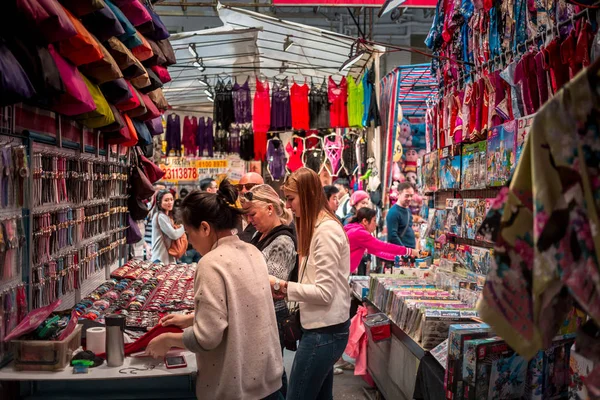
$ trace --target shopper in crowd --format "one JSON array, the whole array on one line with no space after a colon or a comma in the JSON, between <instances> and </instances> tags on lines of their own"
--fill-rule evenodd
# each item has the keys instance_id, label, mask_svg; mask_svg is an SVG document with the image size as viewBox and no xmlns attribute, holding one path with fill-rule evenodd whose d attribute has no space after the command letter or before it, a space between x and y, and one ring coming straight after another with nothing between
<instances>
[{"instance_id":1,"label":"shopper in crowd","mask_svg":"<svg viewBox=\"0 0 600 400\"><path fill-rule=\"evenodd\" d=\"M350 211L351 206L349 202L350 200L350 185L348 180L343 178L335 180L334 186L338 188L339 192L338 194L339 204L337 209L335 212L339 219L342 220L347 216Z\"/></svg>"},{"instance_id":2,"label":"shopper in crowd","mask_svg":"<svg viewBox=\"0 0 600 400\"><path fill-rule=\"evenodd\" d=\"M356 214L358 209L365 207L370 208L374 208L370 200L370 196L367 192L362 190L359 190L354 192L350 198L350 204L351 206L350 211L343 220L343 225L347 225L353 220Z\"/></svg>"},{"instance_id":3,"label":"shopper in crowd","mask_svg":"<svg viewBox=\"0 0 600 400\"><path fill-rule=\"evenodd\" d=\"M146 353L161 360L172 347L184 348L197 354L198 369L196 391L197 398L210 400L265 399L281 399L280 392L283 366L271 289L265 284L269 279L264 255L255 247L240 240L232 231L240 219L242 211L236 205L237 195L234 187L225 179L220 185L217 194L193 191L182 201L182 217L189 240L202 256L197 268L194 283L196 309L193 315L169 315L161 320L162 325L181 327L185 332L162 334L149 343Z\"/></svg>"},{"instance_id":4,"label":"shopper in crowd","mask_svg":"<svg viewBox=\"0 0 600 400\"><path fill-rule=\"evenodd\" d=\"M183 226L175 226L173 215L174 199L172 193L167 190L160 190L156 196L156 200L152 218L152 257L155 262L161 262L165 264L175 263L176 259L168 253L170 247L173 240L176 240L182 237L185 231Z\"/></svg>"},{"instance_id":5,"label":"shopper in crowd","mask_svg":"<svg viewBox=\"0 0 600 400\"><path fill-rule=\"evenodd\" d=\"M152 254L152 231L153 233L152 224L152 214L150 211L148 215L145 219L145 225L144 240L146 244L144 247L146 251L145 252L145 259L148 261L153 261ZM147 201L147 205L148 209L152 209L155 203L158 192L165 189L165 186L161 185L155 185L154 188L155 191L151 199Z\"/></svg>"},{"instance_id":6,"label":"shopper in crowd","mask_svg":"<svg viewBox=\"0 0 600 400\"><path fill-rule=\"evenodd\" d=\"M268 185L264 184L253 187L249 192L244 194L241 200L248 223L253 225L257 231L252 238L251 243L261 250L266 259L269 275L274 276L280 280L285 281L290 280L290 276L297 265L297 249L296 234L290 225L292 221L292 213L286 208L284 203L273 188ZM274 302L275 311L277 319L282 353L284 348L283 333L283 321L290 315L285 300L279 299ZM285 369L282 378L282 385L281 393L285 397L287 390L287 379Z\"/></svg>"},{"instance_id":7,"label":"shopper in crowd","mask_svg":"<svg viewBox=\"0 0 600 400\"><path fill-rule=\"evenodd\" d=\"M200 181L200 190L204 192L213 193L217 193L218 187L217 182L212 178L205 178Z\"/></svg>"},{"instance_id":8,"label":"shopper in crowd","mask_svg":"<svg viewBox=\"0 0 600 400\"><path fill-rule=\"evenodd\" d=\"M288 301L299 303L301 324L303 332L291 371L287 396L288 400L332 399L334 364L342 355L348 341L350 297L348 281L350 268L350 252L348 240L339 221L329 208L318 174L307 168L301 168L290 175L283 188L286 199L286 206L294 212L296 227L298 232L299 274L298 282L287 282L273 276L269 277L275 298L287 297Z\"/></svg>"},{"instance_id":9,"label":"shopper in crowd","mask_svg":"<svg viewBox=\"0 0 600 400\"><path fill-rule=\"evenodd\" d=\"M257 173L253 172L248 172L247 174L243 175L238 184L236 185L240 199L243 195L251 190L255 186L264 184L264 180L262 176ZM256 231L253 225L248 223L244 220L241 220L240 226L236 227L238 230L238 235L242 241L249 243Z\"/></svg>"},{"instance_id":10,"label":"shopper in crowd","mask_svg":"<svg viewBox=\"0 0 600 400\"><path fill-rule=\"evenodd\" d=\"M198 251L193 248L192 244L188 242L188 246L186 252L179 261L182 263L188 264L197 263L201 257ZM180 214L180 209L183 199L189 194L188 190L184 188L180 192L180 203L178 207L178 214ZM202 188L202 181L200 185ZM210 187L209 185L204 187ZM210 184L210 179L208 183ZM205 189L201 191L206 191Z\"/></svg>"},{"instance_id":11,"label":"shopper in crowd","mask_svg":"<svg viewBox=\"0 0 600 400\"><path fill-rule=\"evenodd\" d=\"M351 256L351 273L356 273L365 252L387 260L393 261L397 255L409 255L413 257L418 257L418 251L401 246L381 241L375 238L372 234L375 232L377 224L376 219L377 211L371 208L364 207L359 209L356 215L349 224L344 227L349 239Z\"/></svg>"},{"instance_id":12,"label":"shopper in crowd","mask_svg":"<svg viewBox=\"0 0 600 400\"><path fill-rule=\"evenodd\" d=\"M339 204L339 197L338 199L339 190L336 186L332 185L327 185L329 186L324 186L324 191L330 208L334 213L337 211Z\"/></svg>"},{"instance_id":13,"label":"shopper in crowd","mask_svg":"<svg viewBox=\"0 0 600 400\"><path fill-rule=\"evenodd\" d=\"M410 207L411 202L415 192L412 184L408 182L403 182L398 187L398 201L389 210L386 218L388 242L396 245L403 246L413 249L416 248L416 240L413 228L413 216Z\"/></svg>"}]
</instances>

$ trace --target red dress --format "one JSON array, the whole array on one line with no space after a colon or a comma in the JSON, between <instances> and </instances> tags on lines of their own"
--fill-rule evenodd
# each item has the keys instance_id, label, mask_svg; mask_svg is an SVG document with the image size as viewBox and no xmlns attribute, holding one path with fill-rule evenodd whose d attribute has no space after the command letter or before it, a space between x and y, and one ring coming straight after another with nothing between
<instances>
[{"instance_id":1,"label":"red dress","mask_svg":"<svg viewBox=\"0 0 600 400\"><path fill-rule=\"evenodd\" d=\"M256 89L254 98L253 109L254 148L255 160L263 160L266 154L267 146L267 133L270 127L271 120L270 90L268 81L263 83L258 79L256 79Z\"/></svg>"},{"instance_id":2,"label":"red dress","mask_svg":"<svg viewBox=\"0 0 600 400\"><path fill-rule=\"evenodd\" d=\"M309 130L309 105L308 98L309 88L306 83L301 86L294 82L290 90L291 94L292 127L293 129L300 130Z\"/></svg>"},{"instance_id":3,"label":"red dress","mask_svg":"<svg viewBox=\"0 0 600 400\"><path fill-rule=\"evenodd\" d=\"M329 80L328 95L330 106L330 123L332 128L344 128L349 126L348 120L347 105L348 92L347 81L344 76L338 86L330 75Z\"/></svg>"},{"instance_id":4,"label":"red dress","mask_svg":"<svg viewBox=\"0 0 600 400\"><path fill-rule=\"evenodd\" d=\"M185 149L185 155L195 155L197 148L196 139L196 135L198 124L197 117L192 117L187 116L184 118L184 122L182 143Z\"/></svg>"}]
</instances>

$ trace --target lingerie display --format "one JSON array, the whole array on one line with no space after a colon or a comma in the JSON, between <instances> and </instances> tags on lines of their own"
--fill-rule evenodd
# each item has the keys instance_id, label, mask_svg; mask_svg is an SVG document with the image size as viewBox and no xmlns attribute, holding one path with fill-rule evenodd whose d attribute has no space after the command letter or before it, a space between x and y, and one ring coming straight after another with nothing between
<instances>
[{"instance_id":1,"label":"lingerie display","mask_svg":"<svg viewBox=\"0 0 600 400\"><path fill-rule=\"evenodd\" d=\"M249 84L249 76L244 84L240 85L236 79L235 83L233 87L233 97L234 107L235 123L239 124L252 123L251 100L251 96Z\"/></svg>"},{"instance_id":2,"label":"lingerie display","mask_svg":"<svg viewBox=\"0 0 600 400\"><path fill-rule=\"evenodd\" d=\"M353 175L356 171L358 167L356 145L357 141L359 138L356 134L352 133L348 133L343 137L342 160L343 167L347 175Z\"/></svg>"},{"instance_id":3,"label":"lingerie display","mask_svg":"<svg viewBox=\"0 0 600 400\"><path fill-rule=\"evenodd\" d=\"M229 131L222 129L217 129L214 138L214 152L218 155L223 155L229 152Z\"/></svg>"},{"instance_id":4,"label":"lingerie display","mask_svg":"<svg viewBox=\"0 0 600 400\"><path fill-rule=\"evenodd\" d=\"M329 171L332 176L337 176L342 168L342 161L343 141L341 136L337 134L333 134L325 137L323 141L323 147L327 161L329 162Z\"/></svg>"},{"instance_id":5,"label":"lingerie display","mask_svg":"<svg viewBox=\"0 0 600 400\"><path fill-rule=\"evenodd\" d=\"M288 155L287 168L290 172L294 172L300 168L304 166L302 159L302 155L304 150L304 139L300 137L296 136L292 136L291 140L286 146L286 151Z\"/></svg>"},{"instance_id":6,"label":"lingerie display","mask_svg":"<svg viewBox=\"0 0 600 400\"><path fill-rule=\"evenodd\" d=\"M364 113L364 85L362 79L357 83L352 76L348 76L348 123L350 127L363 127L362 121Z\"/></svg>"},{"instance_id":7,"label":"lingerie display","mask_svg":"<svg viewBox=\"0 0 600 400\"><path fill-rule=\"evenodd\" d=\"M239 153L242 160L246 161L250 161L254 159L254 134L250 126L245 125L240 128L240 149Z\"/></svg>"},{"instance_id":8,"label":"lingerie display","mask_svg":"<svg viewBox=\"0 0 600 400\"><path fill-rule=\"evenodd\" d=\"M182 143L184 147L186 157L187 156L195 156L197 148L197 144L196 139L198 127L198 121L196 117L192 117L186 116L184 119Z\"/></svg>"},{"instance_id":9,"label":"lingerie display","mask_svg":"<svg viewBox=\"0 0 600 400\"><path fill-rule=\"evenodd\" d=\"M302 85L298 85L298 83L294 82L290 90L292 118L292 128L298 130L309 130L309 97L308 99L309 92L309 88L306 82Z\"/></svg>"},{"instance_id":10,"label":"lingerie display","mask_svg":"<svg viewBox=\"0 0 600 400\"><path fill-rule=\"evenodd\" d=\"M347 110L348 86L346 77L343 77L338 85L330 75L329 79L328 98L330 105L330 127L335 128L343 128L348 127L348 108Z\"/></svg>"},{"instance_id":11,"label":"lingerie display","mask_svg":"<svg viewBox=\"0 0 600 400\"><path fill-rule=\"evenodd\" d=\"M171 151L175 151L176 155L181 155L181 126L180 119L179 115L175 114L170 114L167 118L167 127L165 137L167 144L166 149L166 153L168 156Z\"/></svg>"},{"instance_id":12,"label":"lingerie display","mask_svg":"<svg viewBox=\"0 0 600 400\"><path fill-rule=\"evenodd\" d=\"M233 87L231 80L226 84L220 78L215 86L214 113L213 120L217 129L228 129L235 121L234 104L232 91Z\"/></svg>"},{"instance_id":13,"label":"lingerie display","mask_svg":"<svg viewBox=\"0 0 600 400\"><path fill-rule=\"evenodd\" d=\"M255 133L267 133L271 125L271 112L270 89L268 80L262 81L257 77L256 80L256 88L253 105L253 129ZM264 147L266 149L266 135L265 136ZM265 152L267 150L263 150L261 154Z\"/></svg>"},{"instance_id":14,"label":"lingerie display","mask_svg":"<svg viewBox=\"0 0 600 400\"><path fill-rule=\"evenodd\" d=\"M313 82L311 77L311 86L309 94L309 107L310 129L326 129L330 127L329 108L328 90L326 78L324 77L321 86L317 87Z\"/></svg>"},{"instance_id":15,"label":"lingerie display","mask_svg":"<svg viewBox=\"0 0 600 400\"><path fill-rule=\"evenodd\" d=\"M323 149L323 139L316 135L310 135L305 138L304 143L304 151L302 155L302 161L305 167L309 168L319 174L326 159L324 150Z\"/></svg>"},{"instance_id":16,"label":"lingerie display","mask_svg":"<svg viewBox=\"0 0 600 400\"><path fill-rule=\"evenodd\" d=\"M292 128L292 124L291 104L290 97L290 92L287 78L282 79L274 78L273 88L272 89L271 112L271 125L270 130L275 131L280 131Z\"/></svg>"},{"instance_id":17,"label":"lingerie display","mask_svg":"<svg viewBox=\"0 0 600 400\"><path fill-rule=\"evenodd\" d=\"M268 141L267 158L267 164L268 170L273 180L278 180L283 178L286 174L286 160L284 147L282 142L278 139L271 139Z\"/></svg>"},{"instance_id":18,"label":"lingerie display","mask_svg":"<svg viewBox=\"0 0 600 400\"><path fill-rule=\"evenodd\" d=\"M233 153L240 154L240 142L241 138L240 136L241 126L237 124L233 124L229 131L228 140L228 152Z\"/></svg>"}]
</instances>

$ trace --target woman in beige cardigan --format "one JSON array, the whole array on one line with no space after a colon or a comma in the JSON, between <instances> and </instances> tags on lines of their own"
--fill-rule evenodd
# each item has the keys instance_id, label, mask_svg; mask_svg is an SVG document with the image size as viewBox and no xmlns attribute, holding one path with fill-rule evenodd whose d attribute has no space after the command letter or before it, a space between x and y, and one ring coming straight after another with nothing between
<instances>
[{"instance_id":1,"label":"woman in beige cardigan","mask_svg":"<svg viewBox=\"0 0 600 400\"><path fill-rule=\"evenodd\" d=\"M217 194L195 191L187 195L181 206L182 217L189 241L203 257L198 264L194 283L195 295L195 313L191 316L167 316L160 322L166 326L178 326L185 329L183 333L169 333L161 335L149 343L146 353L160 359L173 347L185 348L197 354L198 374L196 392L198 399L239 400L278 399L282 381L283 364L271 291L267 283L269 278L264 257L258 249L241 241L232 231L238 222L241 212L235 205L237 194L235 190L227 181L222 181Z\"/></svg>"},{"instance_id":2,"label":"woman in beige cardigan","mask_svg":"<svg viewBox=\"0 0 600 400\"><path fill-rule=\"evenodd\" d=\"M301 168L294 172L286 182L283 188L288 207L295 214L298 237L298 252L300 257L299 282L285 282L271 276L270 279L275 298L287 296L288 301L299 303L303 335L295 357L289 379L287 400L332 400L334 365L341 357L348 341L350 323L349 319L350 295L348 280L350 268L350 251L347 237L338 219L329 207L318 174L307 168Z\"/></svg>"}]
</instances>

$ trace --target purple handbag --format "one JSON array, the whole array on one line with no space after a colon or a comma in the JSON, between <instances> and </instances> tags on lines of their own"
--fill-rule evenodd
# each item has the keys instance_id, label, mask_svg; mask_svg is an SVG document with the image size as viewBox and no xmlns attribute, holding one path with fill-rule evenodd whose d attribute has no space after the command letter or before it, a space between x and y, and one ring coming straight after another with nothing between
<instances>
[{"instance_id":1,"label":"purple handbag","mask_svg":"<svg viewBox=\"0 0 600 400\"><path fill-rule=\"evenodd\" d=\"M28 77L19 63L12 53L4 43L0 41L0 106L10 105L33 97L36 93Z\"/></svg>"},{"instance_id":2,"label":"purple handbag","mask_svg":"<svg viewBox=\"0 0 600 400\"><path fill-rule=\"evenodd\" d=\"M157 41L168 39L170 35L166 27L158 15L154 10L153 7L146 2L145 6L152 19L151 23L153 29L148 29L149 23L140 26L140 31L145 31L144 33L146 37Z\"/></svg>"},{"instance_id":3,"label":"purple handbag","mask_svg":"<svg viewBox=\"0 0 600 400\"><path fill-rule=\"evenodd\" d=\"M128 215L128 220L129 226L126 233L126 243L130 245L135 244L141 241L142 240L142 236L139 228L136 221L135 222L131 216L132 215Z\"/></svg>"},{"instance_id":4,"label":"purple handbag","mask_svg":"<svg viewBox=\"0 0 600 400\"><path fill-rule=\"evenodd\" d=\"M161 117L158 117L151 120L145 122L152 136L156 136L161 135L164 131L164 129L162 123Z\"/></svg>"},{"instance_id":5,"label":"purple handbag","mask_svg":"<svg viewBox=\"0 0 600 400\"><path fill-rule=\"evenodd\" d=\"M89 31L96 36L99 41L104 42L114 36L119 36L124 34L125 30L109 6L105 6L105 7L84 16L81 19L84 24Z\"/></svg>"}]
</instances>

